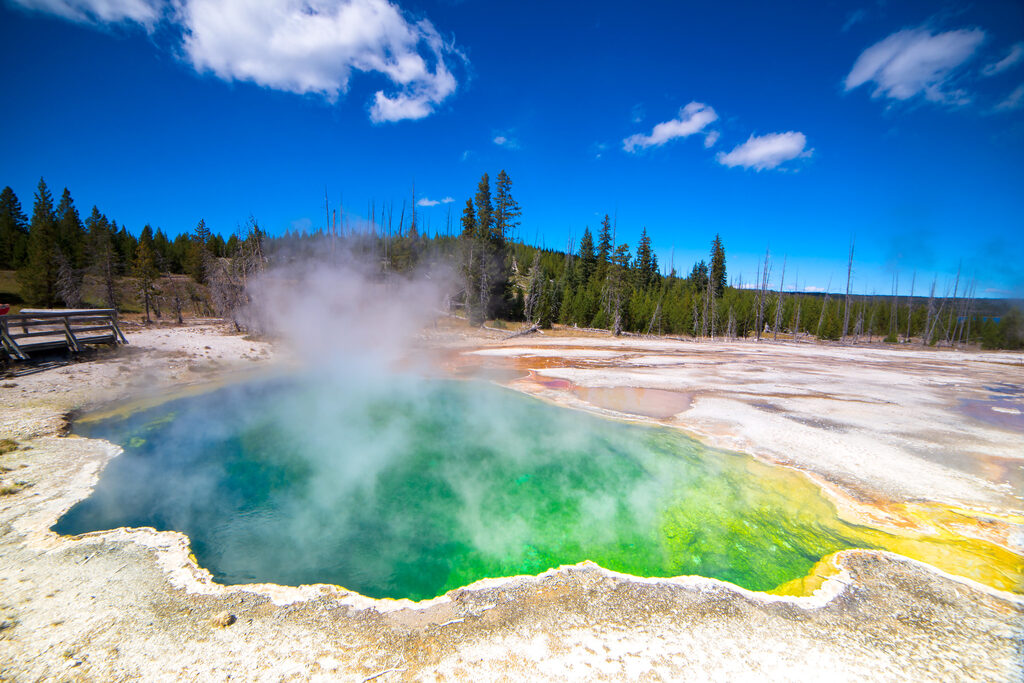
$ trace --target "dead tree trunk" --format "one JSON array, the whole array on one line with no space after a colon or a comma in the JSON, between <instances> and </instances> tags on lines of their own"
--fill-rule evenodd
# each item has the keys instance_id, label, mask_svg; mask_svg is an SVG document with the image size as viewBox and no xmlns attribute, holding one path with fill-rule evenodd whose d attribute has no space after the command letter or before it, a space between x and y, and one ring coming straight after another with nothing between
<instances>
[{"instance_id":1,"label":"dead tree trunk","mask_svg":"<svg viewBox=\"0 0 1024 683\"><path fill-rule=\"evenodd\" d=\"M777 300L776 311L773 334L773 341L777 341L778 332L782 317L782 310L784 303L784 284L787 258L784 255L784 262L780 282L779 294Z\"/></svg>"},{"instance_id":2,"label":"dead tree trunk","mask_svg":"<svg viewBox=\"0 0 1024 683\"><path fill-rule=\"evenodd\" d=\"M947 344L952 345L953 335L955 326L954 322L956 315L957 308L956 303L957 298L959 281L960 277L962 264L958 268L958 270L953 291L953 297L950 303L950 314L945 336Z\"/></svg>"},{"instance_id":3,"label":"dead tree trunk","mask_svg":"<svg viewBox=\"0 0 1024 683\"><path fill-rule=\"evenodd\" d=\"M800 321L802 300L803 296L795 294L796 301L795 318L793 326L793 333L794 341L798 341L800 332Z\"/></svg>"},{"instance_id":4,"label":"dead tree trunk","mask_svg":"<svg viewBox=\"0 0 1024 683\"><path fill-rule=\"evenodd\" d=\"M912 284L910 294L908 301L907 326L907 330L904 342L909 343L911 334L911 328L914 293L916 281L916 270L914 270L912 278Z\"/></svg>"},{"instance_id":5,"label":"dead tree trunk","mask_svg":"<svg viewBox=\"0 0 1024 683\"><path fill-rule=\"evenodd\" d=\"M757 315L757 326L756 338L759 342L760 340L764 325L765 327L764 314L768 284L770 280L770 258L769 249L766 250L764 266L761 272L760 293Z\"/></svg>"},{"instance_id":6,"label":"dead tree trunk","mask_svg":"<svg viewBox=\"0 0 1024 683\"><path fill-rule=\"evenodd\" d=\"M936 280L933 280L927 306L927 312L925 328L922 337L922 345L925 346L929 345L933 326L932 320L934 313L934 296L936 284Z\"/></svg>"},{"instance_id":7,"label":"dead tree trunk","mask_svg":"<svg viewBox=\"0 0 1024 683\"><path fill-rule=\"evenodd\" d=\"M826 293L821 310L815 336L820 339L820 331L823 324L824 319L830 299L830 295Z\"/></svg>"},{"instance_id":8,"label":"dead tree trunk","mask_svg":"<svg viewBox=\"0 0 1024 683\"><path fill-rule=\"evenodd\" d=\"M842 338L846 337L848 332L850 309L850 289L855 240L851 239L851 243L849 257L846 290L844 308L844 321L843 325Z\"/></svg>"}]
</instances>

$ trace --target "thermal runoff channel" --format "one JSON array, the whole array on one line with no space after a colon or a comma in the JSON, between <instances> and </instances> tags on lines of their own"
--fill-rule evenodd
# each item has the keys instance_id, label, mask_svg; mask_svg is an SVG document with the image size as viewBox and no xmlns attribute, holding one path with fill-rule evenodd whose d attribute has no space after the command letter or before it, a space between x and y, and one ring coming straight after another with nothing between
<instances>
[{"instance_id":1,"label":"thermal runoff channel","mask_svg":"<svg viewBox=\"0 0 1024 683\"><path fill-rule=\"evenodd\" d=\"M610 570L643 576L700 575L728 580L749 589L768 590L805 576L823 556L844 548L871 546L866 529L845 524L813 485L791 470L758 464L747 456L710 449L672 430L621 423L554 406L489 384L396 376L386 381L352 375L298 376L252 381L173 401L125 416L77 424L76 432L121 444L125 452L107 465L93 494L70 510L54 528L67 535L130 525L187 533L197 560L222 583L337 584L371 597L425 599L484 578L537 573L589 559Z\"/></svg>"}]
</instances>

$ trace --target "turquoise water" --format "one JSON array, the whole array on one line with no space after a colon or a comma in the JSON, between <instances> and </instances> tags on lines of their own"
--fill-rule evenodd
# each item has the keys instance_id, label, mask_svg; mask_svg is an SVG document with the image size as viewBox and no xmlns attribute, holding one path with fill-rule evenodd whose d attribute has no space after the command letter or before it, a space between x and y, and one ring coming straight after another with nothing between
<instances>
[{"instance_id":1,"label":"turquoise water","mask_svg":"<svg viewBox=\"0 0 1024 683\"><path fill-rule=\"evenodd\" d=\"M72 508L53 528L68 535L125 526L148 526L187 533L197 560L222 583L333 583L372 597L430 598L482 578L534 573L588 559L609 569L644 576L700 575L724 579L751 589L767 590L804 576L821 557L842 548L866 546L861 529L843 523L813 485L788 470L761 465L746 456L710 449L674 431L615 422L568 410L488 384L392 377L385 384L373 377L307 376L250 382L176 400L126 416L76 424L75 433L111 440L126 449L106 467L93 494Z\"/></svg>"}]
</instances>

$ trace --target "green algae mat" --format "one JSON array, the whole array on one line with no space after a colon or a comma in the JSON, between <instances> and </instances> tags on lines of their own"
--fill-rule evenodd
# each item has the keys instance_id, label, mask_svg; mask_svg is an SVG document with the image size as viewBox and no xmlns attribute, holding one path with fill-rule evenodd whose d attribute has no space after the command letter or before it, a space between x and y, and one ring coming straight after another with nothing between
<instances>
[{"instance_id":1,"label":"green algae mat","mask_svg":"<svg viewBox=\"0 0 1024 683\"><path fill-rule=\"evenodd\" d=\"M194 556L220 583L337 584L371 597L425 599L484 578L536 573L589 559L608 569L646 577L697 575L722 579L752 590L771 590L804 577L824 556L849 547L894 547L888 534L844 523L816 486L794 471L760 464L747 456L708 448L676 431L611 421L553 406L489 384L396 376L382 384L379 377L328 374L253 381L171 401L132 414L76 423L75 433L119 443L125 452L107 465L92 495L73 507L53 528L69 535L126 526L181 531L189 536Z\"/></svg>"}]
</instances>

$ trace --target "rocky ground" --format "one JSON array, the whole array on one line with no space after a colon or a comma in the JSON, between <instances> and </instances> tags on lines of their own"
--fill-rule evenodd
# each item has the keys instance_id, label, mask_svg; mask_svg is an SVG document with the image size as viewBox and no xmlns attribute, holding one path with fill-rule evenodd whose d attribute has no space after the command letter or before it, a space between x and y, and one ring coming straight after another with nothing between
<instances>
[{"instance_id":1,"label":"rocky ground","mask_svg":"<svg viewBox=\"0 0 1024 683\"><path fill-rule=\"evenodd\" d=\"M0 379L0 440L11 439L18 449L0 456L0 680L504 680L516 678L875 680L1021 680L1024 655L1021 597L936 570L922 563L887 553L848 550L834 559L840 570L809 597L785 598L751 592L704 578L647 579L619 576L587 563L534 577L488 580L423 603L368 599L334 587L218 586L188 558L187 538L175 533L123 529L64 539L47 530L65 510L89 493L105 463L118 452L109 443L62 435L70 411L128 397L149 397L257 370L279 356L272 347L212 323L129 331L130 347L72 364L25 371ZM985 538L1020 553L1024 361L1017 355L740 343L697 344L678 340L536 335L503 342L504 333L443 329L427 333L427 340L449 372L482 374L544 398L611 416L669 424L710 442L804 471L831 494L844 515L881 526L944 525L966 537ZM938 511L956 511L960 523L950 524Z\"/></svg>"}]
</instances>

